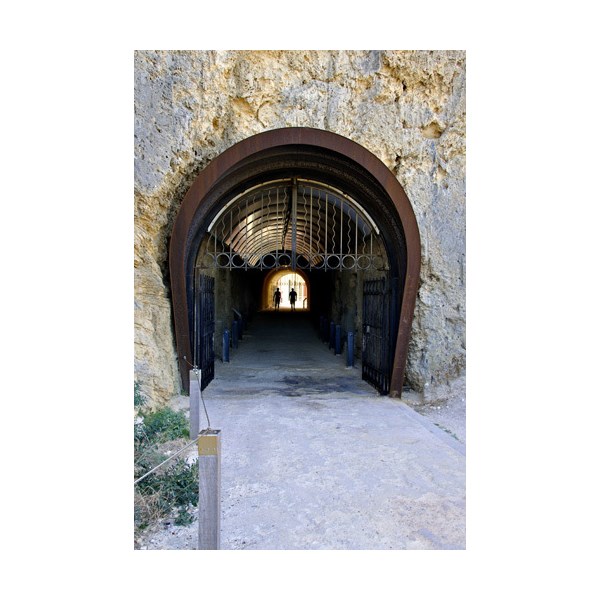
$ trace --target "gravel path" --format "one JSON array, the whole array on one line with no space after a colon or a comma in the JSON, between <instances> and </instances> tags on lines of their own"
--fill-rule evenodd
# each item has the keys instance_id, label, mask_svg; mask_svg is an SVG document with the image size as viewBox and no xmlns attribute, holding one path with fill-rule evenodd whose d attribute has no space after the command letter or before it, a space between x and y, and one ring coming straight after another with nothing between
<instances>
[{"instance_id":1,"label":"gravel path","mask_svg":"<svg viewBox=\"0 0 600 600\"><path fill-rule=\"evenodd\" d=\"M461 442L466 443L466 378L462 377L455 380L449 385L440 387L429 393L429 404L423 404L422 395L412 391L404 394L403 399L406 403L432 422L452 435Z\"/></svg>"},{"instance_id":2,"label":"gravel path","mask_svg":"<svg viewBox=\"0 0 600 600\"><path fill-rule=\"evenodd\" d=\"M343 358L332 353L302 321L301 315L289 317L278 315L256 320L229 363L215 363L215 380L203 392L213 428L222 429L221 520L221 549L461 549L465 548L465 422L464 381L433 391L427 389L425 397L407 391L401 401L380 395L361 378L361 368L346 368ZM197 522L187 527L175 527L169 523L148 533L139 542L139 549L196 549ZM190 398L181 396L173 399L172 407L187 410ZM197 451L191 446L190 461Z\"/></svg>"},{"instance_id":3,"label":"gravel path","mask_svg":"<svg viewBox=\"0 0 600 600\"><path fill-rule=\"evenodd\" d=\"M435 420L421 416L404 404L388 398L352 396L346 393L343 398L333 393L313 398L304 396L255 399L246 398L230 399L224 410L211 409L211 420L227 424L223 427L222 518L221 549L461 549L465 547L464 451L454 435L447 434L452 426L457 431L458 416L445 409L435 410ZM186 527L177 527L170 523L147 533L139 543L139 549L195 549L197 542L197 521ZM193 446L190 459L196 455Z\"/></svg>"}]
</instances>

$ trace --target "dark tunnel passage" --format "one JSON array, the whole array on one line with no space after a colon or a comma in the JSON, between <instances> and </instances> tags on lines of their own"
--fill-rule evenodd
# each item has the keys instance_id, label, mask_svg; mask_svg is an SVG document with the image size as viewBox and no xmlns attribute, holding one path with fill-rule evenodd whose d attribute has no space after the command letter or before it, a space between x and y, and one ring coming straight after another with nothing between
<instances>
[{"instance_id":1,"label":"dark tunnel passage","mask_svg":"<svg viewBox=\"0 0 600 600\"><path fill-rule=\"evenodd\" d=\"M301 298L298 309L308 312L313 327L320 331L324 321L339 328L339 343L344 347L349 333L353 336L354 355L375 363L372 382L382 393L387 393L395 339L390 333L393 319L397 321L397 308L391 304L390 263L383 238L373 219L356 200L344 192L324 183L294 177L270 181L246 190L226 203L211 221L200 244L195 264L195 290L189 304L194 306L191 335L195 341L193 355L195 364L200 364L207 353L222 359L230 352L219 344L224 332L238 335L258 311L291 310L290 293ZM386 282L372 313L367 315L364 300L367 283L378 280ZM214 325L203 316L203 303L214 307ZM198 292L209 281L214 299ZM212 348L206 336L213 333Z\"/></svg>"}]
</instances>

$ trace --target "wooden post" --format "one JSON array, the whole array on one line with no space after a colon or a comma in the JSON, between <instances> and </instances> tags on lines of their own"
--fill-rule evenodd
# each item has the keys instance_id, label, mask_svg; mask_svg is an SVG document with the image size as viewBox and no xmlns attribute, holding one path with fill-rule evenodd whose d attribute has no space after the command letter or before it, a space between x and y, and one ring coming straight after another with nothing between
<instances>
[{"instance_id":1,"label":"wooden post","mask_svg":"<svg viewBox=\"0 0 600 600\"><path fill-rule=\"evenodd\" d=\"M354 367L354 332L348 332L347 337L347 359L346 363L347 367Z\"/></svg>"},{"instance_id":2,"label":"wooden post","mask_svg":"<svg viewBox=\"0 0 600 600\"><path fill-rule=\"evenodd\" d=\"M200 419L200 415L201 371L198 371L198 378L194 370L190 370L189 373L190 407L190 439L196 439L199 433Z\"/></svg>"},{"instance_id":3,"label":"wooden post","mask_svg":"<svg viewBox=\"0 0 600 600\"><path fill-rule=\"evenodd\" d=\"M220 550L221 479L221 447L220 430L202 430L198 439L199 489L198 516L199 527L198 550Z\"/></svg>"},{"instance_id":4,"label":"wooden post","mask_svg":"<svg viewBox=\"0 0 600 600\"><path fill-rule=\"evenodd\" d=\"M229 362L229 355L230 347L229 349L230 343L229 330L225 329L223 333L223 362Z\"/></svg>"}]
</instances>

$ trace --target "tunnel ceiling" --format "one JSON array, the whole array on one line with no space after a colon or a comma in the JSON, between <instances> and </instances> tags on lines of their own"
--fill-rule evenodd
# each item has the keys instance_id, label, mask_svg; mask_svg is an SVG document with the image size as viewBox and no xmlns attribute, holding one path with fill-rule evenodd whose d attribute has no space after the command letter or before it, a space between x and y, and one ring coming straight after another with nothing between
<instances>
[{"instance_id":1,"label":"tunnel ceiling","mask_svg":"<svg viewBox=\"0 0 600 600\"><path fill-rule=\"evenodd\" d=\"M249 269L266 269L283 267L331 270L363 270L385 268L387 260L377 226L372 218L356 200L342 191L321 182L300 178L286 178L269 181L252 187L237 195L223 207L209 225L197 266L206 268Z\"/></svg>"}]
</instances>

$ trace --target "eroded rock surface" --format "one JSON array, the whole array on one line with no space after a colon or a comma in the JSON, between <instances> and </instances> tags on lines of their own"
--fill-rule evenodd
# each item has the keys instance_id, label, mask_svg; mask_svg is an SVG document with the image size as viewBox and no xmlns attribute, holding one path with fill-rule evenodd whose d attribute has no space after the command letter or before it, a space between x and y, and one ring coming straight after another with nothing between
<instances>
[{"instance_id":1,"label":"eroded rock surface","mask_svg":"<svg viewBox=\"0 0 600 600\"><path fill-rule=\"evenodd\" d=\"M422 270L407 367L407 382L416 389L444 383L465 372L465 55L464 51L141 51L135 53L135 369L143 393L154 403L163 403L179 391L172 325L167 257L169 235L180 203L195 177L210 161L238 141L266 130L282 127L301 126L328 130L352 139L379 157L397 177L413 205L422 238Z\"/></svg>"}]
</instances>

